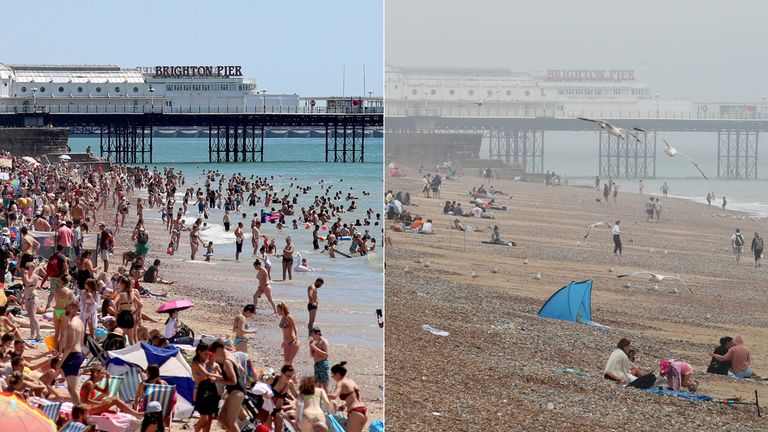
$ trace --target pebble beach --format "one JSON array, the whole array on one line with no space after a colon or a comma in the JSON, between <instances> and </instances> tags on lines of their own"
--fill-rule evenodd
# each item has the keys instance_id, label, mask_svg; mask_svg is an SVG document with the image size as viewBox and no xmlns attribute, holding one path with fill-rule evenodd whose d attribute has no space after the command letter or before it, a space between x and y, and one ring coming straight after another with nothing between
<instances>
[{"instance_id":1,"label":"pebble beach","mask_svg":"<svg viewBox=\"0 0 768 432\"><path fill-rule=\"evenodd\" d=\"M768 317L765 313L768 267L756 268L748 247L738 267L730 250L730 235L739 227L749 243L753 232L765 233L766 221L741 213L661 196L664 209L660 223L646 223L643 208L648 196L628 192L631 182L625 181L615 202L596 202L600 194L592 188L560 186L493 180L493 187L509 195L497 197L497 204L509 206L507 211L492 211L495 219L460 218L463 223L483 230L465 233L447 228L456 217L442 214L443 202L455 200L468 208L468 191L488 181L471 175L443 182L440 199L422 197L421 176L415 169L402 168L403 177L386 177L387 190L409 192L415 205L405 207L406 211L434 220L434 235L386 231L393 244L387 248L386 300L387 310L386 354L388 426L399 431L450 430L697 430L766 430L768 419L756 416L755 391L768 402L768 383L703 373L710 361L707 353L716 347L720 337L742 335L751 349L755 374L768 375ZM638 352L637 365L658 375L658 361L670 357L690 362L701 385L697 392L721 399L739 397L746 404L726 406L712 402L697 402L623 387L602 378L605 361L620 338L629 338ZM605 328L540 318L536 314L548 297L570 282L593 279L592 319ZM594 229L584 240L585 227L593 222L621 220L624 255L614 257L610 228ZM641 277L632 278L629 289L618 274L645 270L680 277L693 292L674 280L656 284ZM499 226L502 239L517 242L517 247L481 244L489 239L494 224ZM426 324L450 334L444 338L421 329Z\"/></svg>"}]
</instances>

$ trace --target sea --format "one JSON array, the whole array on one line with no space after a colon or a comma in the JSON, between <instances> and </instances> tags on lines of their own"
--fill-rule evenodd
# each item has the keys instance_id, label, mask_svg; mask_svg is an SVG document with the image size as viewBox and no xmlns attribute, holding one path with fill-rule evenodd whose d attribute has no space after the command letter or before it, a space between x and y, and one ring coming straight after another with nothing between
<instances>
[{"instance_id":1,"label":"sea","mask_svg":"<svg viewBox=\"0 0 768 432\"><path fill-rule=\"evenodd\" d=\"M264 162L246 163L208 163L208 138L153 138L153 164L144 164L150 169L167 167L183 172L187 183L177 191L177 207L182 202L184 187L204 188L204 172L210 170L219 171L228 177L235 173L240 173L248 177L252 175L274 177L273 184L276 190L289 190L294 183L313 187L307 195L300 195L297 208L308 207L316 194L322 194L324 186L356 196L357 211L343 214L344 222L362 221L368 208L374 210L374 216L368 229L380 249L383 226L383 138L365 138L365 163L325 163L325 138L266 138L264 144ZM355 327L378 328L375 311L383 308L383 253L381 249L365 257L329 259L327 255L313 250L311 230L299 223L299 230L288 228L278 231L273 224L263 224L262 233L275 239L279 252L284 244L285 237L290 235L302 257L307 258L311 267L320 270L313 273L294 274L294 283L289 285L279 284L273 287L281 292L277 297L295 301L306 298L306 286L317 277L323 277L326 282L320 293L321 301L332 307L318 315L318 319ZM242 220L247 234L240 261L251 262L250 222L254 214L263 208L263 202L254 207L243 206L242 211L247 217L231 213L232 229L227 233L222 224L223 210L214 209L210 211L206 229L201 232L201 240L214 242L215 261L234 261L235 247L234 229ZM380 331L364 331L361 337L331 340L380 347L382 343ZM98 154L99 138L73 136L68 140L72 152L84 152L89 145ZM192 199L185 217L187 227L193 223L199 215ZM273 258L272 280L281 280L280 258ZM231 288L249 296L256 290L254 285ZM146 218L160 219L157 209L146 208ZM189 249L183 239L180 253L186 256ZM349 241L341 242L339 250L346 251ZM201 260L205 250L201 246L197 260ZM375 213L382 214L377 226ZM244 266L244 271L252 271L250 264ZM302 318L306 312L297 311ZM341 200L347 207L350 201ZM292 216L285 219L290 224Z\"/></svg>"},{"instance_id":2,"label":"sea","mask_svg":"<svg viewBox=\"0 0 768 432\"><path fill-rule=\"evenodd\" d=\"M661 194L661 186L666 182L669 187L669 195L705 204L707 194L713 192L718 199L712 205L721 205L724 196L727 201L727 209L743 211L762 218L768 217L768 156L759 156L757 164L758 180L717 179L717 134L713 132L704 133L675 132L677 133L659 133L657 140L656 179L643 179L645 194ZM544 171L553 171L562 176L567 176L570 185L594 185L594 179L599 171L598 144L598 132L546 132L544 139ZM710 180L705 180L688 160L681 156L670 157L665 154L662 138L667 140L670 144L696 161ZM639 192L639 179L613 179L619 186L620 192ZM485 141L481 149L481 157L488 157L488 146ZM608 178L602 178L601 183L607 182Z\"/></svg>"}]
</instances>

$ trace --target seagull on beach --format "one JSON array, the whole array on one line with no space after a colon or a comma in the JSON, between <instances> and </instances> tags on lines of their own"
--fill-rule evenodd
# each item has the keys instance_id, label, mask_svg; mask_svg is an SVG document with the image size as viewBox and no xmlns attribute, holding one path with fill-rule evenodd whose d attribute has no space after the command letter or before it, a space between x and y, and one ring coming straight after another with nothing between
<instances>
[{"instance_id":1,"label":"seagull on beach","mask_svg":"<svg viewBox=\"0 0 768 432\"><path fill-rule=\"evenodd\" d=\"M679 154L689 160L706 180L709 180L705 174L701 169L695 160L671 146L666 140L662 139L665 145L664 151L668 156L673 157Z\"/></svg>"},{"instance_id":2,"label":"seagull on beach","mask_svg":"<svg viewBox=\"0 0 768 432\"><path fill-rule=\"evenodd\" d=\"M632 136L638 143L640 140L636 129L634 130L626 129L617 127L604 120L600 120L592 119L581 117L577 117L577 119L592 122L597 124L601 128L605 130L609 134L617 137L624 141L625 136L628 135Z\"/></svg>"},{"instance_id":3,"label":"seagull on beach","mask_svg":"<svg viewBox=\"0 0 768 432\"><path fill-rule=\"evenodd\" d=\"M586 231L583 238L586 239L591 231L593 229L599 226L606 226L607 228L611 228L611 225L604 221L600 221L602 222L597 222L589 225L587 226Z\"/></svg>"},{"instance_id":4,"label":"seagull on beach","mask_svg":"<svg viewBox=\"0 0 768 432\"><path fill-rule=\"evenodd\" d=\"M683 280L676 276L667 276L646 271L638 271L640 272L626 273L616 276L619 278L631 277L636 275L645 274L650 275L649 281L659 283L661 283L665 280L676 280L680 282L693 294L693 290L685 284Z\"/></svg>"}]
</instances>

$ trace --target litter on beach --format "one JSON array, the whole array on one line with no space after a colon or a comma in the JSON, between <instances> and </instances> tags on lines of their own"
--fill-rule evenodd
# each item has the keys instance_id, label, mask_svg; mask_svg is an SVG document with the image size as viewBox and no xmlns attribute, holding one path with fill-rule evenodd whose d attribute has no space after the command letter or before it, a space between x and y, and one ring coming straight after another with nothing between
<instances>
[{"instance_id":1,"label":"litter on beach","mask_svg":"<svg viewBox=\"0 0 768 432\"><path fill-rule=\"evenodd\" d=\"M423 324L425 325L422 325L422 329L435 335L440 336L446 337L450 335L450 333L449 332L437 329L427 324Z\"/></svg>"}]
</instances>

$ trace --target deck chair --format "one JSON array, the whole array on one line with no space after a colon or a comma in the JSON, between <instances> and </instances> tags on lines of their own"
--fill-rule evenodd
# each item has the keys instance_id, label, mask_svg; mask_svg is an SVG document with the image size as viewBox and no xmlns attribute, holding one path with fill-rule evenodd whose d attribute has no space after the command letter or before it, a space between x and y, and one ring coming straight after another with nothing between
<instances>
[{"instance_id":1,"label":"deck chair","mask_svg":"<svg viewBox=\"0 0 768 432\"><path fill-rule=\"evenodd\" d=\"M171 422L175 405L176 386L172 385L149 384L145 384L145 389L142 404L144 408L149 402L158 401L163 408L163 417L165 420L166 427L170 427Z\"/></svg>"},{"instance_id":2,"label":"deck chair","mask_svg":"<svg viewBox=\"0 0 768 432\"><path fill-rule=\"evenodd\" d=\"M55 422L58 420L62 405L62 402L54 402L41 398L37 397L33 399L30 398L31 405L35 406L39 409L49 418Z\"/></svg>"},{"instance_id":3,"label":"deck chair","mask_svg":"<svg viewBox=\"0 0 768 432\"><path fill-rule=\"evenodd\" d=\"M58 432L82 432L89 426L78 422L70 421L64 425Z\"/></svg>"},{"instance_id":4,"label":"deck chair","mask_svg":"<svg viewBox=\"0 0 768 432\"><path fill-rule=\"evenodd\" d=\"M106 364L107 358L107 352L104 350L99 342L88 334L85 334L85 344L91 357L85 365L89 365L95 361L102 364Z\"/></svg>"},{"instance_id":5,"label":"deck chair","mask_svg":"<svg viewBox=\"0 0 768 432\"><path fill-rule=\"evenodd\" d=\"M104 397L110 398L118 396L121 385L126 378L123 376L110 376L108 383L106 377L97 383L98 387L104 387L108 384L108 393ZM97 390L95 390L97 395L102 394Z\"/></svg>"},{"instance_id":6,"label":"deck chair","mask_svg":"<svg viewBox=\"0 0 768 432\"><path fill-rule=\"evenodd\" d=\"M130 367L122 374L123 380L118 389L118 394L121 400L125 402L133 402L142 379L139 367Z\"/></svg>"}]
</instances>

